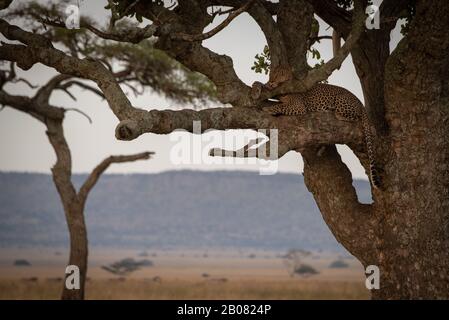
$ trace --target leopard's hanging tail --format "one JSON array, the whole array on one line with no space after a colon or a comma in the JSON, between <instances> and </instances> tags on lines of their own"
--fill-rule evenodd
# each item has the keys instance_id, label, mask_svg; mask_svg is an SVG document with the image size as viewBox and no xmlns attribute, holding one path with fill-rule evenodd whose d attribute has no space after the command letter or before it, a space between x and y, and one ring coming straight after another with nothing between
<instances>
[{"instance_id":1,"label":"leopard's hanging tail","mask_svg":"<svg viewBox=\"0 0 449 320\"><path fill-rule=\"evenodd\" d=\"M373 139L370 123L365 110L363 110L362 115L362 122L365 140L369 162L370 170L369 168L370 179L372 186L377 189L381 189L381 180L376 169L376 166L374 158Z\"/></svg>"}]
</instances>

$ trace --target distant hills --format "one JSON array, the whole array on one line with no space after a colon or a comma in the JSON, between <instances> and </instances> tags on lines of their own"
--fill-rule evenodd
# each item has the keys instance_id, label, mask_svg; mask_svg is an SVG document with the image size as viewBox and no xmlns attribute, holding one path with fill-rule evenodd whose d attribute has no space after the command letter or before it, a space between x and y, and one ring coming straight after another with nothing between
<instances>
[{"instance_id":1,"label":"distant hills","mask_svg":"<svg viewBox=\"0 0 449 320\"><path fill-rule=\"evenodd\" d=\"M296 248L314 250L339 251L343 248L338 244L323 221L312 197L305 187L302 176L298 174L279 174L271 176L261 176L254 172L230 172L173 171L157 174L132 174L128 175L110 174L104 175L92 192L87 204L86 211L90 245L97 246L137 248L229 248L281 250ZM59 247L68 243L67 229L61 205L50 175L25 173L0 173L0 247L45 246ZM370 202L368 181L355 181L355 186L363 202ZM76 175L74 179L79 186L85 175Z\"/></svg>"}]
</instances>

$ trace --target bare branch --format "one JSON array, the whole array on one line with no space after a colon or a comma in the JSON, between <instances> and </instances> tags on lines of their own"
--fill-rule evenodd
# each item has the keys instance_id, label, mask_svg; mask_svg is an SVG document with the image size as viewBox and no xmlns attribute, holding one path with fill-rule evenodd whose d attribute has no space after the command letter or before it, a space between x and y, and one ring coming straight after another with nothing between
<instances>
[{"instance_id":1,"label":"bare branch","mask_svg":"<svg viewBox=\"0 0 449 320\"><path fill-rule=\"evenodd\" d=\"M64 109L48 105L48 103L36 103L36 101L27 97L11 95L7 93L3 90L0 90L0 104L10 107L28 114L45 123L45 119L52 119L61 121L64 116Z\"/></svg>"},{"instance_id":2,"label":"bare branch","mask_svg":"<svg viewBox=\"0 0 449 320\"><path fill-rule=\"evenodd\" d=\"M195 41L202 41L212 37L229 25L232 21L242 13L245 12L254 4L255 0L249 0L248 2L236 10L231 12L227 18L219 25L208 32L201 34L194 35L182 33L176 33L169 36L173 39L193 42Z\"/></svg>"},{"instance_id":3,"label":"bare branch","mask_svg":"<svg viewBox=\"0 0 449 320\"><path fill-rule=\"evenodd\" d=\"M65 90L72 86L77 86L83 89L90 91L103 99L105 99L105 97L103 93L99 90L89 85L79 81L73 80L69 81L68 81L58 86L56 89Z\"/></svg>"},{"instance_id":4,"label":"bare branch","mask_svg":"<svg viewBox=\"0 0 449 320\"><path fill-rule=\"evenodd\" d=\"M36 100L38 104L47 104L49 101L51 95L55 89L59 86L61 82L70 78L71 77L70 75L62 74L58 74L51 79L44 85L38 90L33 99L35 99Z\"/></svg>"},{"instance_id":5,"label":"bare branch","mask_svg":"<svg viewBox=\"0 0 449 320\"><path fill-rule=\"evenodd\" d=\"M150 159L151 155L154 155L154 152L145 152L131 155L122 155L110 156L102 161L100 164L95 167L79 190L78 196L81 201L85 202L89 193L94 186L97 182L101 175L111 164L115 163L134 162L132 161L145 160Z\"/></svg>"},{"instance_id":6,"label":"bare branch","mask_svg":"<svg viewBox=\"0 0 449 320\"><path fill-rule=\"evenodd\" d=\"M157 26L153 24L145 27L141 28L136 27L132 29L125 32L106 32L102 31L91 25L87 24L83 24L80 26L87 29L99 37L105 39L112 40L120 42L138 43L153 36L157 30Z\"/></svg>"},{"instance_id":7,"label":"bare branch","mask_svg":"<svg viewBox=\"0 0 449 320\"><path fill-rule=\"evenodd\" d=\"M39 87L36 85L34 85L26 79L22 78L19 78L14 80L13 79L12 83L18 83L22 82L27 85L30 89L35 89Z\"/></svg>"},{"instance_id":8,"label":"bare branch","mask_svg":"<svg viewBox=\"0 0 449 320\"><path fill-rule=\"evenodd\" d=\"M262 144L256 148L251 148L255 145L259 144L263 138L252 139L249 143L240 149L236 150L229 150L218 148L214 148L209 151L209 156L220 157L245 158L256 158L266 160L276 160L280 158L286 154L290 150L287 145L282 143L278 143L277 137L270 137L270 139Z\"/></svg>"},{"instance_id":9,"label":"bare branch","mask_svg":"<svg viewBox=\"0 0 449 320\"><path fill-rule=\"evenodd\" d=\"M90 116L88 115L84 112L76 108L66 108L63 110L68 111L73 111L79 113L85 117L86 117L90 124L94 123L93 122Z\"/></svg>"},{"instance_id":10,"label":"bare branch","mask_svg":"<svg viewBox=\"0 0 449 320\"><path fill-rule=\"evenodd\" d=\"M321 40L328 39L332 39L332 36L319 36L311 38L310 37L311 42L320 42Z\"/></svg>"}]
</instances>

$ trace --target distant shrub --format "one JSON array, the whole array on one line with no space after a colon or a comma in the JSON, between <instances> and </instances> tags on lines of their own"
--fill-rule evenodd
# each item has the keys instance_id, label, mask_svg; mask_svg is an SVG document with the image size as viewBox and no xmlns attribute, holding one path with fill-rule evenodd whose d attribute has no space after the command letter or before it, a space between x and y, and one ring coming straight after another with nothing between
<instances>
[{"instance_id":1,"label":"distant shrub","mask_svg":"<svg viewBox=\"0 0 449 320\"><path fill-rule=\"evenodd\" d=\"M248 258L252 259L256 258L256 255L254 254L250 254L249 253Z\"/></svg>"},{"instance_id":2,"label":"distant shrub","mask_svg":"<svg viewBox=\"0 0 449 320\"><path fill-rule=\"evenodd\" d=\"M145 259L143 260L137 261L136 263L140 266L145 267L149 267L153 266L153 262L151 260Z\"/></svg>"},{"instance_id":3,"label":"distant shrub","mask_svg":"<svg viewBox=\"0 0 449 320\"><path fill-rule=\"evenodd\" d=\"M57 278L47 278L47 281L52 282L62 282L63 280L63 278L59 277L55 277Z\"/></svg>"},{"instance_id":4,"label":"distant shrub","mask_svg":"<svg viewBox=\"0 0 449 320\"><path fill-rule=\"evenodd\" d=\"M342 260L336 260L332 262L329 266L329 268L337 268L335 269L342 268L347 268L350 266L347 263Z\"/></svg>"},{"instance_id":5,"label":"distant shrub","mask_svg":"<svg viewBox=\"0 0 449 320\"><path fill-rule=\"evenodd\" d=\"M300 274L296 271L301 271L304 266L303 260L311 256L311 252L306 250L298 249L290 249L286 254L282 256L282 258L287 269L289 273L292 277L298 274ZM307 272L303 273L306 274Z\"/></svg>"},{"instance_id":6,"label":"distant shrub","mask_svg":"<svg viewBox=\"0 0 449 320\"><path fill-rule=\"evenodd\" d=\"M29 282L38 282L38 277L31 277L27 278L22 278L22 281Z\"/></svg>"},{"instance_id":7,"label":"distant shrub","mask_svg":"<svg viewBox=\"0 0 449 320\"><path fill-rule=\"evenodd\" d=\"M113 274L122 276L126 276L142 267L149 267L153 266L153 262L147 259L137 261L131 258L126 258L111 264L107 266L102 266L102 270L103 269Z\"/></svg>"},{"instance_id":8,"label":"distant shrub","mask_svg":"<svg viewBox=\"0 0 449 320\"><path fill-rule=\"evenodd\" d=\"M14 261L14 266L31 266L31 263L28 261L24 259L18 259Z\"/></svg>"},{"instance_id":9,"label":"distant shrub","mask_svg":"<svg viewBox=\"0 0 449 320\"><path fill-rule=\"evenodd\" d=\"M302 276L311 276L319 273L315 268L309 265L305 264L301 264L301 265L296 268L295 267L294 274Z\"/></svg>"}]
</instances>

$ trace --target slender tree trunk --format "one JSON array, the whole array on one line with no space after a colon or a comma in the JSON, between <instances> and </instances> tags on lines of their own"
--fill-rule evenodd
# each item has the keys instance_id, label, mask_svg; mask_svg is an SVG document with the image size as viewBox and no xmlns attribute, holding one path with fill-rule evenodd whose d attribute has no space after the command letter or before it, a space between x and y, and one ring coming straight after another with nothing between
<instances>
[{"instance_id":1,"label":"slender tree trunk","mask_svg":"<svg viewBox=\"0 0 449 320\"><path fill-rule=\"evenodd\" d=\"M72 167L70 150L64 137L62 124L62 120L55 120L47 119L47 134L56 154L57 159L56 163L52 169L52 175L63 205L70 236L70 255L68 265L74 265L79 268L80 278L80 289L68 289L64 280L63 286L62 299L84 299L84 290L87 271L88 257L88 250L87 231L84 216L84 200L79 198L75 189L71 181L71 169Z\"/></svg>"},{"instance_id":2,"label":"slender tree trunk","mask_svg":"<svg viewBox=\"0 0 449 320\"><path fill-rule=\"evenodd\" d=\"M66 219L70 236L70 250L69 265L74 265L79 268L80 276L80 288L73 290L68 289L64 280L63 290L61 298L64 300L84 300L85 286L88 264L88 242L86 225L85 223L83 206L77 202L70 205L70 210L66 212Z\"/></svg>"}]
</instances>

